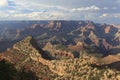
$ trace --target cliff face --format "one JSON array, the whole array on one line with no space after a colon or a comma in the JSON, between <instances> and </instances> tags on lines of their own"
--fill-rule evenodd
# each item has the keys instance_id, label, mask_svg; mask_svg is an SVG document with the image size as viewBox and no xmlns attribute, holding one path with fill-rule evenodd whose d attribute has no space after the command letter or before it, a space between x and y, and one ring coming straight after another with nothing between
<instances>
[{"instance_id":1,"label":"cliff face","mask_svg":"<svg viewBox=\"0 0 120 80\"><path fill-rule=\"evenodd\" d=\"M1 54L0 55L0 61L4 60L11 63L18 71L24 70L25 71L29 71L35 74L36 78L32 79L32 78L28 80L40 80L38 79L47 80L53 80L58 79L56 80L63 79L67 80L74 79L83 79L87 80L96 79L114 80L119 80L120 75L120 71L119 71L118 67L111 67L112 64L116 65L116 64L118 65L120 58L118 57L113 56L109 56L105 58L98 58L85 53L86 52L83 52L81 53L79 58L73 58L75 57L69 58L62 58L58 60L59 59L50 60L45 58L49 58L50 57L45 57L41 56L44 54L47 55L42 49L38 47L37 42L30 36L27 37L19 42L18 42L15 44L14 44L13 48L9 49L5 52ZM52 50L49 48L53 48L54 45L47 43L46 47L43 49L48 51ZM18 79L17 76L13 76L17 78L15 78L12 80L21 80L20 76ZM24 77L29 76L31 74L25 75L22 73L20 73L24 75L23 80L27 79ZM79 41L76 46L82 46L82 45ZM69 53L63 51L62 56L63 54L67 54ZM110 63L105 63L105 61L110 60L110 59L112 60L108 62ZM108 66L107 68L104 66ZM68 56L70 55L66 55ZM114 70L115 69L117 70Z\"/></svg>"},{"instance_id":2,"label":"cliff face","mask_svg":"<svg viewBox=\"0 0 120 80\"><path fill-rule=\"evenodd\" d=\"M57 49L58 45L56 48L56 45L54 45L49 42L48 42L43 49L45 51L50 55L52 59L64 59L69 58L67 59L72 58L74 58L75 57L73 53L69 51Z\"/></svg>"},{"instance_id":3,"label":"cliff face","mask_svg":"<svg viewBox=\"0 0 120 80\"><path fill-rule=\"evenodd\" d=\"M42 57L43 53L42 49L39 49L39 48L34 40L31 36L30 36L26 38L21 41L16 43L16 44L13 45L13 48L12 48L7 51L2 53L0 57L1 60L3 60L3 59L13 64L18 71L24 69L25 71L29 71L34 72L36 76L42 79L45 79L48 80L53 78L51 77L57 75L53 73L52 73L46 65L41 63L34 60L33 60L32 56L33 57L38 60L39 60L39 59L45 63L48 61L46 59L46 62L44 62L44 58L43 55ZM48 73L48 76L46 76L47 74L45 73ZM45 56L45 53L44 54ZM50 74L52 75L49 75Z\"/></svg>"},{"instance_id":4,"label":"cliff face","mask_svg":"<svg viewBox=\"0 0 120 80\"><path fill-rule=\"evenodd\" d=\"M120 53L120 39L119 35L120 31L119 25L101 24L95 23L91 21L44 21L36 22L32 21L34 22L29 22L26 24L24 23L20 25L28 25L28 27L17 29L16 28L14 29L9 28L4 31L0 36L1 41L0 42L5 41L11 41L18 40L18 41L25 37L29 35L34 36L38 43L41 48L45 47L44 46L47 42L51 42L55 44L62 44L66 46L71 45L69 46L73 46L78 42L82 42L83 45L95 45L98 50L103 54L107 55L108 54L115 54ZM3 46L4 49L0 49L3 50L7 48L7 46L11 46L12 45L6 44L5 47ZM15 42L11 43L14 44ZM29 25L27 24L29 23Z\"/></svg>"}]
</instances>

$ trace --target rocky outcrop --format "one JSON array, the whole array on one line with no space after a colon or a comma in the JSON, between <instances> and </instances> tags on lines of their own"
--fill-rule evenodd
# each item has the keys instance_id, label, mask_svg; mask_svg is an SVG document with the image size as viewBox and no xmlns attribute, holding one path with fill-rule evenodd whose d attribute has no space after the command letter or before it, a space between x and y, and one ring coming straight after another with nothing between
<instances>
[{"instance_id":1,"label":"rocky outcrop","mask_svg":"<svg viewBox=\"0 0 120 80\"><path fill-rule=\"evenodd\" d=\"M69 49L79 52L84 50L84 46L83 42L79 42L81 41L77 42L77 44L75 45L69 45L68 48Z\"/></svg>"},{"instance_id":2,"label":"rocky outcrop","mask_svg":"<svg viewBox=\"0 0 120 80\"><path fill-rule=\"evenodd\" d=\"M48 42L43 49L44 51L48 52L52 59L61 59L70 58L74 58L74 54L68 51L64 50L56 49L56 45L53 45L49 42Z\"/></svg>"},{"instance_id":3,"label":"rocky outcrop","mask_svg":"<svg viewBox=\"0 0 120 80\"><path fill-rule=\"evenodd\" d=\"M29 28L34 29L38 26L40 26L38 24L34 24Z\"/></svg>"},{"instance_id":4,"label":"rocky outcrop","mask_svg":"<svg viewBox=\"0 0 120 80\"><path fill-rule=\"evenodd\" d=\"M13 48L8 51L4 52L0 55L0 60L4 60L3 59L10 62L10 63L14 64L15 68L18 70L20 70L24 68L25 69L29 71L35 72L36 76L38 76L40 78L46 78L46 80L51 79L52 79L53 74L55 77L55 75L57 76L56 74L51 71L48 65L50 64L48 60L44 60L46 59L42 56L42 52L43 52L41 48L40 50L36 43L34 39L30 36L29 36L27 37L21 41L16 43L17 44L14 44ZM48 76L46 76L46 73L48 73ZM50 74L52 75L49 75Z\"/></svg>"},{"instance_id":5,"label":"rocky outcrop","mask_svg":"<svg viewBox=\"0 0 120 80\"><path fill-rule=\"evenodd\" d=\"M1 37L1 43L3 39L4 40L11 40L13 41L17 39L18 40L20 40L25 37L29 35L31 35L35 37L39 45L40 46L44 47L44 44L50 41L51 42L59 44L64 44L66 46L70 45L74 45L76 44L75 39L81 42L83 42L83 44L86 44L90 46L92 45L96 45L96 49L97 47L101 53L106 55L107 54L112 54L110 53L116 54L120 52L118 49L120 49L120 44L119 29L119 25L105 24L101 24L95 23L91 21L69 21L54 20L50 21L33 21L29 22L29 21L25 23L26 22L21 23L22 26L26 26L28 27L16 28L6 28L6 30L2 32ZM8 47L2 47L1 50L3 50L7 48ZM16 24L18 27L17 23ZM117 48L117 53L116 51Z\"/></svg>"},{"instance_id":6,"label":"rocky outcrop","mask_svg":"<svg viewBox=\"0 0 120 80\"><path fill-rule=\"evenodd\" d=\"M120 43L120 28L117 33L116 32L115 37L116 41Z\"/></svg>"},{"instance_id":7,"label":"rocky outcrop","mask_svg":"<svg viewBox=\"0 0 120 80\"><path fill-rule=\"evenodd\" d=\"M99 38L95 35L93 31L90 31L89 37L92 42L97 46L99 46Z\"/></svg>"},{"instance_id":8,"label":"rocky outcrop","mask_svg":"<svg viewBox=\"0 0 120 80\"><path fill-rule=\"evenodd\" d=\"M108 64L120 61L120 60L119 56L111 55L109 55L107 56L103 58L102 58L101 62L105 63L103 64Z\"/></svg>"},{"instance_id":9,"label":"rocky outcrop","mask_svg":"<svg viewBox=\"0 0 120 80\"><path fill-rule=\"evenodd\" d=\"M21 41L16 43L13 47L13 48L7 51L2 54L0 54L0 60L4 60L3 59L10 62L10 63L14 64L14 65L17 70L21 70L23 69L27 71L31 71L34 72L38 79L47 80L55 80L63 79L68 80L73 79L78 80L76 79L83 80L89 80L93 79L98 80L96 79L115 80L119 80L120 72L118 68L119 67L116 67L118 71L114 70L113 68L113 71L111 65L107 64L101 64L101 62L102 62L100 58L97 58L90 55L86 54L86 52L81 53L80 57L78 58L71 58L56 60L48 60L43 57L42 58L43 51L37 45L35 40L30 36L28 37L27 37ZM48 48L44 48L47 49L52 48L55 46L50 43L47 43ZM68 54L69 53L65 51L65 52L63 51L64 54ZM111 57L112 56L108 56L109 60ZM106 59L106 58L101 59L104 61ZM115 56L114 58L111 58L115 60L116 60ZM81 45L81 43L76 44L79 45ZM108 66L108 68L104 67L107 66Z\"/></svg>"},{"instance_id":10,"label":"rocky outcrop","mask_svg":"<svg viewBox=\"0 0 120 80\"><path fill-rule=\"evenodd\" d=\"M106 34L110 32L110 26L109 26L105 28L105 32Z\"/></svg>"}]
</instances>

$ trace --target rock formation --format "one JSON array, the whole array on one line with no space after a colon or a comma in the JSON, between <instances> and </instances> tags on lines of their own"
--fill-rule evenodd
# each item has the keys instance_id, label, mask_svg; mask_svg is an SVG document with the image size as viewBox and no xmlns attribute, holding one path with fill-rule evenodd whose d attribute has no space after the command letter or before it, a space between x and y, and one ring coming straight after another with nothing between
<instances>
[{"instance_id":1,"label":"rock formation","mask_svg":"<svg viewBox=\"0 0 120 80\"><path fill-rule=\"evenodd\" d=\"M110 56L102 58L98 58L90 55L91 54L86 54L85 52L81 53L80 57L78 58L71 58L56 60L58 59L50 60L45 58L49 58L49 57L44 58L44 57L41 55L46 54L42 49L38 47L37 42L30 36L27 37L21 41L14 44L13 48L12 48L7 51L0 54L0 60L4 60L3 59L13 64L17 70L21 70L23 69L25 70L34 72L38 79L47 80L59 80L63 79L68 80L72 79L77 80L89 80L93 79L98 80L119 80L120 74L120 69L117 67L112 67L111 64L118 65L120 58L117 58ZM110 64L104 63L104 59L106 61L107 58L111 58L113 59ZM46 44L48 45L52 48L55 47L48 43ZM46 50L50 48L45 48ZM80 45L80 43L76 44L79 45ZM65 53L67 52L62 51ZM115 60L117 59L117 61ZM113 61L115 62L112 62Z\"/></svg>"}]
</instances>

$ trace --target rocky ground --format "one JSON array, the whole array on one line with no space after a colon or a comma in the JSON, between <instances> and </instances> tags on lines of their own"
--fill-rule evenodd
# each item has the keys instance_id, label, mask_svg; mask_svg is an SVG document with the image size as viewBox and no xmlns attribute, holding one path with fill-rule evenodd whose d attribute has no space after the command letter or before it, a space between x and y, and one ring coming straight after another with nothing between
<instances>
[{"instance_id":1,"label":"rocky ground","mask_svg":"<svg viewBox=\"0 0 120 80\"><path fill-rule=\"evenodd\" d=\"M27 79L26 79L26 75L24 76L22 80L57 80L120 80L120 70L118 66L120 66L119 57L116 62L116 58L112 61L114 62L104 63L104 61L108 60L113 57L112 55L105 58L100 58L86 54L85 52L80 53L80 57L78 58L53 59L51 58L50 57L48 54L38 47L36 41L30 36L28 37L27 37L21 41L16 43L13 47L13 48L7 50L7 51L2 54L0 54L0 61L4 60L11 63L15 68L16 70L20 71L22 70L31 72L35 74L36 78L33 78L33 79L30 77ZM21 80L19 75L16 75L18 76L13 76L17 78L19 76L19 79L20 80ZM18 79L12 79L14 80L18 80Z\"/></svg>"}]
</instances>

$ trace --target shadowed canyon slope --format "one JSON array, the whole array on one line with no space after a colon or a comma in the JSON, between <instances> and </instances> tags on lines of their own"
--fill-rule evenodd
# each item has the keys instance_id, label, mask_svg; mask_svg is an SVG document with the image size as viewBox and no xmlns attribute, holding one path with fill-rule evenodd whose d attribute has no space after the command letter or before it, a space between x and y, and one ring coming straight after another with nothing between
<instances>
[{"instance_id":1,"label":"shadowed canyon slope","mask_svg":"<svg viewBox=\"0 0 120 80\"><path fill-rule=\"evenodd\" d=\"M73 46L77 45L78 42L81 42L83 50L87 45L87 49L91 47L92 47L96 48L92 51L96 50L101 53L105 55L112 54L116 54L120 53L120 29L119 25L105 24L101 24L95 23L91 21L23 21L19 22L19 21L17 22L5 22L2 24L1 22L1 27L4 26L9 26L1 29L3 29L1 36L0 34L0 45L3 45L1 46L0 47L0 51L4 51L6 48L11 47L16 42L22 39L27 36L31 35L31 36L35 37L35 39L41 48L43 48L46 43L49 42L53 43L54 44L62 44L70 48ZM76 49L80 47L73 47L75 48L73 49L77 48Z\"/></svg>"},{"instance_id":2,"label":"shadowed canyon slope","mask_svg":"<svg viewBox=\"0 0 120 80\"><path fill-rule=\"evenodd\" d=\"M63 79L68 80L72 79L77 80L84 80L82 79L89 80L119 80L120 78L120 68L117 66L120 66L120 56L118 55L111 55L103 58L101 57L93 56L88 53L87 55L86 52L82 52L78 58L70 57L68 57L68 55L73 53L63 51L62 53L61 50L57 48L59 54L62 56L66 55L67 54L66 58L62 57L59 57L59 58L55 56L53 57L51 53L49 54L42 50L37 44L36 40L34 40L34 38L30 36L27 37L13 45L14 46L1 54L0 55L0 61L5 60L5 61L10 63L14 66L16 70L20 71L23 70L27 72L28 71L34 73L34 76L32 77L37 77L32 79L30 76L29 78L27 77L31 75L29 74L24 76L22 80L27 80L25 79L34 80L40 80L38 79L45 80L59 80ZM15 74L17 75L11 76L15 78L13 79L11 80L21 80L21 76L19 74ZM49 51L50 46L52 47L56 47L56 46L49 43L45 44L49 46L49 47L44 47L44 50L48 50ZM76 46L80 45L80 43L79 42ZM109 61L108 63L104 61ZM55 51L57 50L52 50ZM74 45L73 47L75 47ZM57 55L57 53L55 54ZM1 79L1 75L0 77ZM112 67L113 66L115 67ZM17 76L18 75L20 76Z\"/></svg>"}]
</instances>

